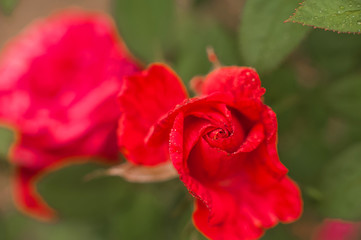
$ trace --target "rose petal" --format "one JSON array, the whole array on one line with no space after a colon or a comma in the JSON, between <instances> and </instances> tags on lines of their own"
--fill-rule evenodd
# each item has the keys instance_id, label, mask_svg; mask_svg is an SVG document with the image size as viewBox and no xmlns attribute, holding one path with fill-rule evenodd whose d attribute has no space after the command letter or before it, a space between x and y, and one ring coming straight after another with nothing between
<instances>
[{"instance_id":1,"label":"rose petal","mask_svg":"<svg viewBox=\"0 0 361 240\"><path fill-rule=\"evenodd\" d=\"M246 138L242 144L239 148L235 153L236 154L240 153L241 152L250 152L256 149L259 145L264 139L264 129L263 124L257 123L259 124L255 124L249 132Z\"/></svg>"},{"instance_id":2,"label":"rose petal","mask_svg":"<svg viewBox=\"0 0 361 240\"><path fill-rule=\"evenodd\" d=\"M16 170L14 185L14 198L19 208L25 212L33 216L42 220L50 220L55 218L55 213L45 202L37 192L35 188L36 183L35 182L41 171L32 171L21 167Z\"/></svg>"},{"instance_id":3,"label":"rose petal","mask_svg":"<svg viewBox=\"0 0 361 240\"><path fill-rule=\"evenodd\" d=\"M44 175L68 165L79 163L84 163L89 161L89 159L85 157L81 158L57 158L53 156L42 156L40 152L36 155L40 162L46 162L46 165L41 168L33 168L18 166L16 168L14 180L14 190L13 188L15 202L20 209L26 213L40 220L49 221L56 219L56 213L43 199L36 189L36 184ZM114 161L110 159L106 159L96 158L94 155L92 160L101 163L114 163ZM18 153L23 151L15 148L14 154L19 156L24 153ZM43 159L47 157L51 157L51 159Z\"/></svg>"},{"instance_id":4,"label":"rose petal","mask_svg":"<svg viewBox=\"0 0 361 240\"><path fill-rule=\"evenodd\" d=\"M157 123L153 125L149 135L148 136L147 141L149 145L156 145L160 142L164 142L164 139L168 139L169 133L174 123L174 120L179 113L183 112L188 115L194 109L198 109L199 107L203 108L206 106L215 106L218 104L222 104L225 99L231 100L231 95L220 93L216 93L208 96L196 98L187 99L185 100L160 118Z\"/></svg>"},{"instance_id":5,"label":"rose petal","mask_svg":"<svg viewBox=\"0 0 361 240\"><path fill-rule=\"evenodd\" d=\"M155 145L160 142L164 142L169 137L169 149L170 157L184 184L190 192L196 199L196 209L194 213L194 222L198 229L208 237L215 240L258 239L263 233L265 228L271 228L280 221L287 222L293 221L300 216L302 209L302 201L298 187L286 176L287 170L279 160L276 147L277 122L274 112L260 101L264 91L260 84L258 76L252 69L235 67L223 67L215 70L207 76L205 81L202 85L203 96L187 100L177 106L167 114L161 117L148 136L147 143Z\"/></svg>"},{"instance_id":6,"label":"rose petal","mask_svg":"<svg viewBox=\"0 0 361 240\"><path fill-rule=\"evenodd\" d=\"M102 162L111 163L118 163L118 148L116 142L116 129L119 116L116 97L122 82L122 77L139 71L140 65L131 57L121 39L117 35L116 28L111 19L100 14L90 13L77 10L66 10L33 24L7 45L0 57L0 120L9 124L18 132L19 139L14 146L11 156L11 161L19 171L15 179L15 194L19 205L33 215L48 219L54 216L54 212L49 208L35 191L35 180L49 171L69 163L79 162L72 157L87 157L88 162L91 157L100 157Z\"/></svg>"},{"instance_id":7,"label":"rose petal","mask_svg":"<svg viewBox=\"0 0 361 240\"><path fill-rule=\"evenodd\" d=\"M167 139L155 147L145 145L146 139L152 126L157 122L159 118L165 114L186 98L186 92L182 83L175 73L164 65L158 64L153 64L146 70L138 74L125 78L123 86L119 95L120 108L122 113L118 131L118 140L121 151L126 157L130 161L137 164L148 165L155 165L167 161L169 158L168 154Z\"/></svg>"},{"instance_id":8,"label":"rose petal","mask_svg":"<svg viewBox=\"0 0 361 240\"><path fill-rule=\"evenodd\" d=\"M264 111L262 111L262 114L261 118L264 125L267 138L268 141L272 141L271 139L273 138L277 131L277 120L276 115L270 107L266 106L265 107Z\"/></svg>"},{"instance_id":9,"label":"rose petal","mask_svg":"<svg viewBox=\"0 0 361 240\"><path fill-rule=\"evenodd\" d=\"M279 221L286 222L293 221L298 218L302 209L302 203L300 197L300 192L294 183L287 178L285 178L269 187L252 190L253 186L241 186L238 193L232 196L226 191L212 191L211 197L213 205L207 209L201 200L197 200L197 205L193 217L194 222L198 229L211 239L225 239L229 240L246 239L258 239L263 233L265 228L269 228L275 225ZM217 198L221 200L213 201ZM214 218L218 219L216 222Z\"/></svg>"},{"instance_id":10,"label":"rose petal","mask_svg":"<svg viewBox=\"0 0 361 240\"><path fill-rule=\"evenodd\" d=\"M212 239L255 239L263 233L263 229L271 227L279 221L290 221L298 217L302 208L300 193L296 185L287 178L280 179L278 175L274 175L273 169L267 169L264 164L269 156L264 156L263 153L242 153L243 155L232 155L218 149L211 148L203 138L199 139L191 154L184 161L184 145L183 136L193 136L183 132L184 120L183 112L176 116L170 136L170 156L182 180L188 189L198 200L197 206L202 209L200 213L196 211L194 217L195 223L202 232ZM260 206L264 210L257 210ZM281 172L282 176L287 172ZM199 126L204 122L199 122ZM201 154L193 155L197 152Z\"/></svg>"},{"instance_id":11,"label":"rose petal","mask_svg":"<svg viewBox=\"0 0 361 240\"><path fill-rule=\"evenodd\" d=\"M236 85L248 77L237 76L238 67L236 73L231 71L226 76L217 76L220 83L215 82L208 88L205 82L204 93L210 94L183 103L166 117L159 121L159 129L169 128L168 122L173 122L170 135L170 156L178 171L181 179L190 192L197 198L197 206L194 215L195 225L207 236L212 239L257 239L263 234L265 228L269 228L281 221L286 222L293 221L300 216L302 209L302 202L299 189L290 179L286 177L287 170L279 160L276 148L276 136L277 124L274 112L262 103L260 98L264 90L256 83L243 86ZM232 141L232 136L221 138L219 145L206 141L202 134L212 126L217 127L211 119L218 118L220 123L225 115L227 119L232 119L231 124L233 129L242 128L247 135L239 134ZM213 107L218 105L227 106L232 114L217 115ZM228 150L229 141L239 146ZM234 74L242 80L231 79ZM196 116L198 120L190 119L190 116ZM186 134L190 131L194 134ZM241 143L236 143L241 139Z\"/></svg>"},{"instance_id":12,"label":"rose petal","mask_svg":"<svg viewBox=\"0 0 361 240\"><path fill-rule=\"evenodd\" d=\"M205 187L196 179L192 178L189 174L189 169L188 171L187 163L183 159L184 155L183 146L184 148L183 141L183 129L184 117L183 113L179 113L175 119L174 124L169 137L169 151L170 157L176 170L178 171L180 178L186 186L191 194L201 198L205 204L211 204L209 194Z\"/></svg>"},{"instance_id":13,"label":"rose petal","mask_svg":"<svg viewBox=\"0 0 361 240\"><path fill-rule=\"evenodd\" d=\"M209 95L185 100L160 118L157 123L152 126L151 130L148 135L147 140L148 144L152 145L156 145L168 138L169 132L172 127L175 118L181 111L188 115L194 114L195 116L200 109L211 108L218 105L226 105L233 108L237 109L241 113L248 119L253 121L257 121L261 118L262 110L264 109L264 105L258 100L247 99L243 99L239 102L235 102L233 94L216 92Z\"/></svg>"},{"instance_id":14,"label":"rose petal","mask_svg":"<svg viewBox=\"0 0 361 240\"><path fill-rule=\"evenodd\" d=\"M202 136L207 129L212 126L211 123L207 120L200 118L192 116L188 116L184 121L185 121L185 125L189 126L185 129L184 133L184 139L188 139L184 143L184 147L183 151L184 157L186 160L189 156L190 152L196 143Z\"/></svg>"},{"instance_id":15,"label":"rose petal","mask_svg":"<svg viewBox=\"0 0 361 240\"><path fill-rule=\"evenodd\" d=\"M261 87L261 83L258 75L254 69L245 67L229 66L231 67L224 67L218 68L208 74L202 86L202 95L208 95L215 92L232 93L236 97L237 101L244 98L249 99L259 99L264 94L265 90Z\"/></svg>"},{"instance_id":16,"label":"rose petal","mask_svg":"<svg viewBox=\"0 0 361 240\"><path fill-rule=\"evenodd\" d=\"M339 219L325 219L322 224L317 230L312 238L314 240L355 240L360 238L361 234L360 232L361 228L361 224L360 222L356 222L346 221Z\"/></svg>"}]
</instances>

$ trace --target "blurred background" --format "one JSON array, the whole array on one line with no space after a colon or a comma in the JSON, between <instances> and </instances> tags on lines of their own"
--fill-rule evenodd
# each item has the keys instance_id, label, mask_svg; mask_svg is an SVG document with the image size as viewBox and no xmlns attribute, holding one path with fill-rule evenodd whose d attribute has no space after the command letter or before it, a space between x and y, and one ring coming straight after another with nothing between
<instances>
[{"instance_id":1,"label":"blurred background","mask_svg":"<svg viewBox=\"0 0 361 240\"><path fill-rule=\"evenodd\" d=\"M277 114L279 123L279 142L278 147L281 160L289 169L289 174L301 187L304 200L304 213L301 219L293 224L281 225L267 232L262 239L277 240L309 240L324 218L339 218L356 221L361 219L361 35L340 34L291 23L283 23L294 11L300 1L290 0L143 0L0 0L0 46L2 47L32 21L49 15L54 11L72 6L111 14L117 23L121 35L132 53L145 64L158 61L169 63L187 84L193 76L206 74L213 68L207 57L206 47L211 45L223 65L242 65L255 67L260 75L263 85L266 89L265 102L272 107ZM38 186L39 192L60 215L56 223L42 223L23 215L16 210L11 199L11 187L12 167L6 159L7 152L14 138L13 133L8 129L2 128L0 132L0 240L90 240L183 239L200 240L205 239L194 228L191 221L193 199L178 179L156 184L132 184L115 177L107 177L84 181L85 175L103 166L91 164L69 166L51 174L42 179Z\"/></svg>"}]
</instances>

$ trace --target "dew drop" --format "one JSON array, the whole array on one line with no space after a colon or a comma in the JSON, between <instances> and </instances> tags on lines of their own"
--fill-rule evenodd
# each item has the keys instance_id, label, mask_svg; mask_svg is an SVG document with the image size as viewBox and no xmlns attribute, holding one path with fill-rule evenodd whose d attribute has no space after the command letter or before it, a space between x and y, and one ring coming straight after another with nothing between
<instances>
[{"instance_id":1,"label":"dew drop","mask_svg":"<svg viewBox=\"0 0 361 240\"><path fill-rule=\"evenodd\" d=\"M346 8L343 6L338 7L342 10Z\"/></svg>"}]
</instances>

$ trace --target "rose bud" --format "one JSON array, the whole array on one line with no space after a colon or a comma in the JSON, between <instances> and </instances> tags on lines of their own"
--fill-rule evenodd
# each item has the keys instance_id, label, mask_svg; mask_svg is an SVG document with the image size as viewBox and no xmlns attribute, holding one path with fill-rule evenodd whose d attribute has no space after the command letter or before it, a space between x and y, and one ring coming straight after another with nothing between
<instances>
[{"instance_id":1,"label":"rose bud","mask_svg":"<svg viewBox=\"0 0 361 240\"><path fill-rule=\"evenodd\" d=\"M181 180L196 199L193 217L194 224L206 237L218 240L255 239L260 238L265 229L273 227L280 221L285 223L295 221L300 215L302 211L302 201L300 191L296 184L287 175L287 170L279 159L276 147L277 135L277 121L275 113L263 103L261 98L265 91L261 86L259 76L252 68L231 66L218 68L209 74L198 88L201 92L201 96L186 100L160 119L149 131L145 145L153 149L160 145L162 153L165 142L169 144L169 156L179 174ZM157 100L164 95L156 92L157 87L143 81L144 85L155 90L148 90L156 95L145 95L149 101L158 95ZM172 86L178 84L176 80ZM163 101L168 101L165 96Z\"/></svg>"},{"instance_id":2,"label":"rose bud","mask_svg":"<svg viewBox=\"0 0 361 240\"><path fill-rule=\"evenodd\" d=\"M116 132L117 124L120 113L117 103L117 97L122 81L122 77L139 71L139 64L131 57L122 41L117 34L115 26L107 16L75 10L71 10L62 12L33 24L7 45L0 58L0 120L10 126L17 132L18 138L12 149L10 156L11 163L15 166L15 177L14 192L16 201L21 209L34 216L44 219L51 219L54 215L54 211L44 202L36 191L35 184L39 177L66 164L81 161L80 157L91 157L95 157L106 163L118 163L118 153Z\"/></svg>"}]
</instances>

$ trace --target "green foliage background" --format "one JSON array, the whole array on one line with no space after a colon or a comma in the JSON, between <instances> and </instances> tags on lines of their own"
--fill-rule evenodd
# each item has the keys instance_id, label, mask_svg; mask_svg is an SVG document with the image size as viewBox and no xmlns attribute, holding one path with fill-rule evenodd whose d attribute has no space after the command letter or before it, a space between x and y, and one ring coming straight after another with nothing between
<instances>
[{"instance_id":1,"label":"green foliage background","mask_svg":"<svg viewBox=\"0 0 361 240\"><path fill-rule=\"evenodd\" d=\"M281 161L289 168L289 174L301 187L304 199L304 213L301 219L294 224L280 225L268 231L262 239L271 240L309 239L315 227L326 217L361 220L360 200L361 191L361 35L339 34L283 21L293 14L300 1L296 0L229 0L193 0L183 1L161 0L112 0L113 16L117 23L121 34L132 53L146 64L158 61L169 63L187 84L193 76L206 74L213 68L207 58L205 47L212 46L223 65L244 65L256 68L266 89L265 102L272 107L277 114L279 123L279 152ZM60 213L60 219L55 223L42 223L21 215L10 202L4 206L0 205L0 240L37 240L92 240L139 239L200 240L204 239L193 226L191 220L193 201L190 195L178 179L158 184L132 184L115 177L107 177L84 181L85 175L104 166L86 164L66 167L45 177L38 186L39 191L50 205ZM3 128L0 133L0 171L3 190L0 194L0 201L8 191L12 168L5 157L13 138L12 132ZM307 0L303 10L298 12L293 19L302 23L321 18L314 12L306 11L308 6L314 4L321 7L327 0ZM6 13L10 14L15 2L4 0L0 3ZM320 26L315 22L310 24L320 27L334 20L323 16ZM342 17L337 16L335 31L342 31ZM361 25L353 24L350 31L359 32ZM333 0L326 4L334 6L340 1ZM360 16L361 9L355 15Z\"/></svg>"}]
</instances>

